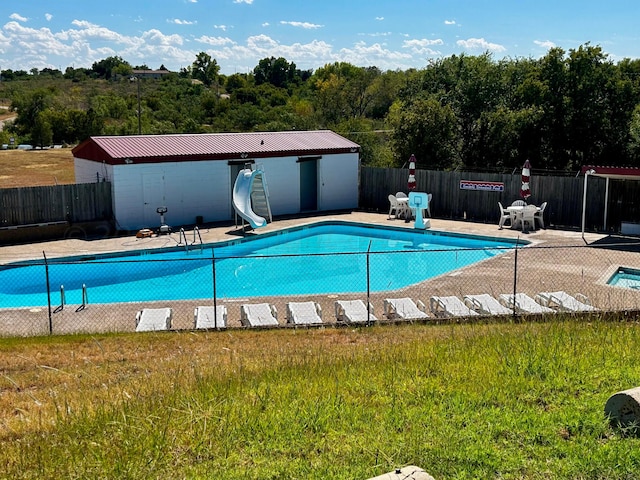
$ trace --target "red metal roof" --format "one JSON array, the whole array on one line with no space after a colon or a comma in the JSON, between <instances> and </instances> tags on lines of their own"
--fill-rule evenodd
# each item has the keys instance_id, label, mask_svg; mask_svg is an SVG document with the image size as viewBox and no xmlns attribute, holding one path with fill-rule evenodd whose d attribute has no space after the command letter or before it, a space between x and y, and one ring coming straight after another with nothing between
<instances>
[{"instance_id":1,"label":"red metal roof","mask_svg":"<svg viewBox=\"0 0 640 480\"><path fill-rule=\"evenodd\" d=\"M73 149L74 157L114 164L124 163L125 158L140 162L156 162L221 159L262 158L291 155L301 156L334 153L355 152L359 151L359 145L329 130L310 131L261 132L239 133L191 134L120 136L98 136L90 138Z\"/></svg>"},{"instance_id":2,"label":"red metal roof","mask_svg":"<svg viewBox=\"0 0 640 480\"><path fill-rule=\"evenodd\" d=\"M591 175L603 177L607 178L636 180L640 179L640 168L634 167L624 167L602 166L583 166L580 173L585 174L587 171Z\"/></svg>"}]
</instances>

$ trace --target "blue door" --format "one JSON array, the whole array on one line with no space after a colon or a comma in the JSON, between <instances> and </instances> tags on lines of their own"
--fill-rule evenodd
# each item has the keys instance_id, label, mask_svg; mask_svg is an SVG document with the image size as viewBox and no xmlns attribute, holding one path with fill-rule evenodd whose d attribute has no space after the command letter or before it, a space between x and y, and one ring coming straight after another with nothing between
<instances>
[{"instance_id":1,"label":"blue door","mask_svg":"<svg viewBox=\"0 0 640 480\"><path fill-rule=\"evenodd\" d=\"M299 161L300 169L300 211L313 211L317 210L318 200L317 201L318 182L317 159L302 159Z\"/></svg>"}]
</instances>

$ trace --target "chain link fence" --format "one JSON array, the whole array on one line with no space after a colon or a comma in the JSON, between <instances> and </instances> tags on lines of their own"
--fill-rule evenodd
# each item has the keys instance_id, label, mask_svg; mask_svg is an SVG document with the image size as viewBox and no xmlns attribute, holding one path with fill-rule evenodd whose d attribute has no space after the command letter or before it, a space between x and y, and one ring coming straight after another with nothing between
<instances>
[{"instance_id":1,"label":"chain link fence","mask_svg":"<svg viewBox=\"0 0 640 480\"><path fill-rule=\"evenodd\" d=\"M517 246L510 248L442 248L430 251L400 247L396 251L356 253L337 251L331 254L313 255L289 252L270 255L251 256L251 244L247 243L241 255L216 257L211 249L176 251L161 258L151 253L119 257L105 255L68 259L46 259L0 265L0 337L133 331L140 329L194 330L198 327L209 328L294 327L312 325L337 325L350 323L422 321L431 322L486 320L487 316L478 316L456 310L455 299L464 304L470 295L487 295L500 302L506 294L525 294L538 303L545 303L539 295L544 292L564 292L593 306L600 312L640 310L640 241L621 244L605 243L580 246ZM520 320L529 316L517 307L512 313L500 316L505 320ZM412 314L409 306L413 303L422 313ZM198 320L198 313L213 321Z\"/></svg>"}]
</instances>

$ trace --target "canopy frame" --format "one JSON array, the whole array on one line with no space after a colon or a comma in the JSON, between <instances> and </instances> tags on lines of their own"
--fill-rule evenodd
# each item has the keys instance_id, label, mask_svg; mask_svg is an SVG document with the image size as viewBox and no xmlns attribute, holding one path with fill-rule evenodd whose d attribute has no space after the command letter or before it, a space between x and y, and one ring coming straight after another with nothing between
<instances>
[{"instance_id":1,"label":"canopy frame","mask_svg":"<svg viewBox=\"0 0 640 480\"><path fill-rule=\"evenodd\" d=\"M640 168L632 167L618 167L596 166L583 166L581 170L585 177L583 191L583 203L581 225L582 238L586 241L584 238L586 219L586 210L588 183L589 176L594 176L601 177L606 179L605 190L605 199L603 225L603 230L607 230L609 187L611 179L633 180L640 181Z\"/></svg>"}]
</instances>

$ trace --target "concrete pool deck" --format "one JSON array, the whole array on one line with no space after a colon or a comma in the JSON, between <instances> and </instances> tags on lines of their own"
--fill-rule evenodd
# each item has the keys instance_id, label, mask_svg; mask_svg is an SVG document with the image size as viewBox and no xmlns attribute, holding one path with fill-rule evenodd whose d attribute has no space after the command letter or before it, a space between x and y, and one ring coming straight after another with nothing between
<instances>
[{"instance_id":1,"label":"concrete pool deck","mask_svg":"<svg viewBox=\"0 0 640 480\"><path fill-rule=\"evenodd\" d=\"M178 246L180 242L179 231L174 231L169 235L162 235L143 238L136 238L135 234L92 239L80 239L74 238L0 247L0 264L29 259L42 259L44 250L48 258L74 255L95 254L172 247ZM524 234L520 231L507 228L500 230L496 224L490 224L438 219L431 219L431 231L451 232L514 239L518 238L537 243L543 242L550 245L584 245L580 232L550 229L543 229ZM373 213L355 212L277 219L263 228L248 232L246 236L255 236L292 227L321 221L338 220L407 228L414 228L414 222L407 223L401 219L389 218L383 213ZM240 228L232 225L204 226L198 228L203 244L237 239L244 237ZM586 233L585 238L589 243L604 239L607 235ZM194 237L193 229L185 230L186 240L192 244Z\"/></svg>"},{"instance_id":2,"label":"concrete pool deck","mask_svg":"<svg viewBox=\"0 0 640 480\"><path fill-rule=\"evenodd\" d=\"M607 235L587 233L584 241L580 232L549 228L525 234L508 228L499 231L498 225L438 219L431 219L431 230L530 241L533 248L518 249L517 291L534 295L538 292L563 290L572 294L581 293L587 295L595 305L604 310L623 310L636 311L640 309L640 292L606 285L606 279L619 265L640 268L640 254L637 250L594 249L587 245L607 242ZM506 253L400 290L371 293L370 298L377 319L383 319L384 298L410 297L424 302L428 306L432 295L455 295L461 298L468 294L488 293L493 295L514 292L514 254ZM210 298L196 301L143 302L101 305L89 303L85 309L77 310L78 305L67 305L63 310L53 314L51 329L56 333L131 331L135 330L135 313L143 308L171 307L173 312L172 328L179 330L193 329L195 307L213 303ZM29 259L42 259L43 250L48 258L172 247L179 244L179 231L172 234L142 238L132 235L88 240L73 239L0 247L0 264ZM291 301L314 300L322 306L324 324L335 324L334 302L339 299L366 299L366 293L352 294L220 299L216 303L228 306L228 327L240 327L240 304L268 302L276 306L280 326L285 324L286 302ZM338 220L413 229L414 223L387 217L387 213L350 212L281 219L247 235L256 235L320 221ZM40 335L49 332L49 314L46 308L0 310L0 335ZM242 231L232 225L204 226L199 229L203 244L242 238ZM184 232L189 243L193 242L193 230Z\"/></svg>"}]
</instances>

